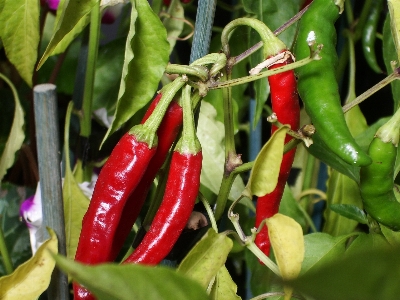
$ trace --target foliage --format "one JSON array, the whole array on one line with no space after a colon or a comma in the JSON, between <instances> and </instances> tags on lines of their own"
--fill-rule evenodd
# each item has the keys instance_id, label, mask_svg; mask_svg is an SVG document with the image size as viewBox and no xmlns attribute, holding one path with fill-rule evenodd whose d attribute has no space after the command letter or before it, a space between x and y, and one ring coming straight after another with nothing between
<instances>
[{"instance_id":1,"label":"foliage","mask_svg":"<svg viewBox=\"0 0 400 300\"><path fill-rule=\"evenodd\" d=\"M259 33L247 26L237 27L228 37L228 51L224 44L224 29L229 22L243 17L261 21L277 34L290 51L296 41L300 8L311 1L300 0L278 1L241 0L237 1L217 0L214 21L209 50L199 61L190 61L190 50L198 46L193 41L194 27L199 1L132 0L128 1L62 0L56 12L50 9L46 1L0 0L0 67L0 298L36 299L47 288L54 265L94 293L98 299L258 299L265 297L277 299L393 299L400 293L398 282L400 233L386 227L366 213L360 191L360 167L348 163L326 146L319 135L307 137L308 131L292 132L284 125L271 137L271 112L267 71L248 77L249 70L264 62ZM90 195L82 186L89 187L121 136L140 121L151 100L158 91L162 92L176 76L182 76L202 100L193 104L198 136L202 147L201 198L206 202L195 205L211 225L183 233L161 267L119 264L141 240L141 222L148 221L147 212L154 212L163 187L163 175L168 169L168 159L153 185L140 216L116 261L94 266L83 265L73 261ZM336 71L347 127L360 147L366 152L378 129L398 110L400 99L399 70L393 61L399 62L400 1L396 0L381 1L371 44L361 43L374 10L371 1L347 1L336 24L338 63ZM57 238L52 230L49 238L32 258L28 227L20 219L20 204L32 194L39 180L35 131L45 129L46 123L34 128L32 87L49 82L57 86L58 113L62 146L53 145L62 154L64 212L55 212L59 218L64 217L66 236L66 257L57 254ZM297 146L296 158L277 214L260 225L268 227L273 251L267 257L255 244L255 196L263 196L276 188L283 153ZM308 58L287 66L296 68L324 58L324 48L313 45ZM397 155L393 177L382 183L392 187L398 202L400 159ZM102 14L119 11L113 24L99 24ZM374 47L377 57L365 57L361 47ZM378 72L367 64L374 59L387 74ZM310 118L302 110L301 125L310 125ZM286 134L293 135L297 142L284 144ZM82 129L89 130L90 136L82 135ZM215 0L204 0L210 6ZM22 283L25 291L17 290ZM100 30L100 40L94 38ZM46 251L52 249L53 257Z\"/></svg>"}]
</instances>

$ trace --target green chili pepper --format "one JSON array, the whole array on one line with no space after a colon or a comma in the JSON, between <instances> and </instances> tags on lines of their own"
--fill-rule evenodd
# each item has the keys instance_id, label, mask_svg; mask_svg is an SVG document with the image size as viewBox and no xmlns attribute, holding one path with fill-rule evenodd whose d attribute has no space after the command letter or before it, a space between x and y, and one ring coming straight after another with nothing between
<instances>
[{"instance_id":1,"label":"green chili pepper","mask_svg":"<svg viewBox=\"0 0 400 300\"><path fill-rule=\"evenodd\" d=\"M316 129L316 133L327 147L346 162L355 166L361 166L370 164L371 160L368 156L357 144L351 134L346 124L342 110L338 86L335 76L335 70L338 60L335 47L336 41L336 32L334 24L339 15L339 9L333 0L314 0L299 22L298 35L294 50L295 58L300 59L308 57L310 52L308 42L315 41L316 44L322 44L323 48L321 53L322 59L303 66L297 69L298 83L298 91L304 103L306 111L310 117Z\"/></svg>"},{"instance_id":2,"label":"green chili pepper","mask_svg":"<svg viewBox=\"0 0 400 300\"><path fill-rule=\"evenodd\" d=\"M378 23L379 19L383 6L383 0L373 0L369 16L364 27L362 37L362 45L364 56L369 66L377 73L384 73L378 64L375 52L375 44L377 28Z\"/></svg>"},{"instance_id":3,"label":"green chili pepper","mask_svg":"<svg viewBox=\"0 0 400 300\"><path fill-rule=\"evenodd\" d=\"M362 167L360 171L360 190L363 201L364 209L373 219L395 231L400 231L400 204L396 199L394 191L394 170L397 154L397 148L400 132L400 109L392 118L378 130L369 147L369 154L373 161L369 166Z\"/></svg>"}]
</instances>

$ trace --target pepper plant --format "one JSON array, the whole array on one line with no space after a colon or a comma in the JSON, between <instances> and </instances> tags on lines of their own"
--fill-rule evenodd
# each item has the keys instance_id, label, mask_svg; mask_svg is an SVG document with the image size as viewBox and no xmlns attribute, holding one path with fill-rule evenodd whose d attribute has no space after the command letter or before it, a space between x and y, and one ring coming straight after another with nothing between
<instances>
[{"instance_id":1,"label":"pepper plant","mask_svg":"<svg viewBox=\"0 0 400 300\"><path fill-rule=\"evenodd\" d=\"M400 235L399 173L398 144L400 132L399 122L400 0L308 0L239 0L170 0L78 0L40 1L0 0L0 121L0 299L11 299L209 299L396 299L400 293L398 282ZM51 210L51 217L44 213L50 202L45 173L55 167L38 158L42 132L57 132L62 142L49 145L59 155L62 210ZM57 103L56 115L60 130L34 113L41 90L33 89L49 83L57 87L50 100ZM62 228L49 228L49 218L64 220Z\"/></svg>"}]
</instances>

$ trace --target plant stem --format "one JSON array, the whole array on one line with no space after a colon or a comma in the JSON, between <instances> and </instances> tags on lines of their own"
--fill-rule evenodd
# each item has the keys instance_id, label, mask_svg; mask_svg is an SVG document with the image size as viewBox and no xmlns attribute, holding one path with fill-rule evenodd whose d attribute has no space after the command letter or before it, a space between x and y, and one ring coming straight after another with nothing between
<instances>
[{"instance_id":1,"label":"plant stem","mask_svg":"<svg viewBox=\"0 0 400 300\"><path fill-rule=\"evenodd\" d=\"M214 215L210 206L207 200L201 192L199 192L198 197L203 204L206 210L208 215L213 229L218 233L218 228Z\"/></svg>"},{"instance_id":2,"label":"plant stem","mask_svg":"<svg viewBox=\"0 0 400 300\"><path fill-rule=\"evenodd\" d=\"M0 253L3 259L3 263L7 274L11 274L13 271L13 267L11 259L6 245L4 233L2 228L2 224L0 222Z\"/></svg>"},{"instance_id":3,"label":"plant stem","mask_svg":"<svg viewBox=\"0 0 400 300\"><path fill-rule=\"evenodd\" d=\"M224 81L214 82L210 83L208 87L210 90L224 88L229 86L231 87L245 83L251 82L256 80L277 74L290 70L297 68L319 59L318 53L315 53L309 57L293 63L281 67L266 71L253 75L245 76L240 78Z\"/></svg>"},{"instance_id":4,"label":"plant stem","mask_svg":"<svg viewBox=\"0 0 400 300\"><path fill-rule=\"evenodd\" d=\"M397 79L400 79L400 69L396 68L393 73L389 75L369 89L360 95L350 103L348 103L342 107L344 113L345 113L355 106L359 104L373 94L392 82L393 81Z\"/></svg>"},{"instance_id":5,"label":"plant stem","mask_svg":"<svg viewBox=\"0 0 400 300\"><path fill-rule=\"evenodd\" d=\"M80 135L87 138L91 135L91 131L92 100L93 96L95 69L99 42L100 30L100 22L101 18L100 13L100 3L95 4L91 12L88 55L85 76L85 83L83 95L82 112L82 118L81 122Z\"/></svg>"},{"instance_id":6,"label":"plant stem","mask_svg":"<svg viewBox=\"0 0 400 300\"><path fill-rule=\"evenodd\" d=\"M208 70L206 67L194 65L190 66L174 64L168 64L166 68L165 72L169 74L190 75L194 76L198 78L202 81L204 81L208 79Z\"/></svg>"}]
</instances>

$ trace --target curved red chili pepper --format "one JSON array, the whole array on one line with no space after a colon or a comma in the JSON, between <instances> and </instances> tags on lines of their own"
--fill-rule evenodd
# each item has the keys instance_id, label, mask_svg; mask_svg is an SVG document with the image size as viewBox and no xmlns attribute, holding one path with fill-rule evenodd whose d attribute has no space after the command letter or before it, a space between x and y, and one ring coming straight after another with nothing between
<instances>
[{"instance_id":1,"label":"curved red chili pepper","mask_svg":"<svg viewBox=\"0 0 400 300\"><path fill-rule=\"evenodd\" d=\"M161 204L148 231L139 245L135 250L123 263L139 263L151 265L159 264L169 253L187 223L192 212L199 189L200 183L200 177L202 162L202 151L194 154L190 153L182 153L174 151L172 158L164 196Z\"/></svg>"},{"instance_id":2,"label":"curved red chili pepper","mask_svg":"<svg viewBox=\"0 0 400 300\"><path fill-rule=\"evenodd\" d=\"M295 75L293 70L285 72L268 77L270 86L272 109L276 114L279 122L283 124L289 124L292 130L298 130L300 123L300 108ZM278 182L273 192L262 197L258 197L256 209L256 222L255 226L258 227L263 220L274 215L278 212L280 203L289 174L294 159L296 147L283 155L283 158L279 173ZM263 226L261 230L257 235L255 241L256 245L267 255L269 255L270 247L270 243L267 226ZM285 62L273 65L269 69L277 68L288 64L293 61L290 59ZM285 137L285 143L291 139L290 135ZM277 126L272 126L272 133L277 130Z\"/></svg>"},{"instance_id":3,"label":"curved red chili pepper","mask_svg":"<svg viewBox=\"0 0 400 300\"><path fill-rule=\"evenodd\" d=\"M76 253L75 260L85 264L98 264L103 262L110 261L110 254L117 227L125 204L131 191L134 190L139 183L144 172L140 172L137 170L145 170L156 151L156 147L150 148L147 143L137 141L136 136L128 131L120 140L114 148L109 158L103 167L97 180L90 204L82 222L82 228ZM83 294L88 293L83 288L76 284L74 287L75 299L94 299L92 298L82 298Z\"/></svg>"},{"instance_id":4,"label":"curved red chili pepper","mask_svg":"<svg viewBox=\"0 0 400 300\"><path fill-rule=\"evenodd\" d=\"M130 232L138 216L145 201L147 195L158 172L164 163L171 147L178 135L183 121L183 109L176 101L172 101L157 131L158 140L158 144L156 152L149 164L140 182L140 184L130 195L126 203L117 229L112 247L111 259L114 260L117 256ZM152 102L141 122L143 124L149 117L162 97L160 93Z\"/></svg>"}]
</instances>

